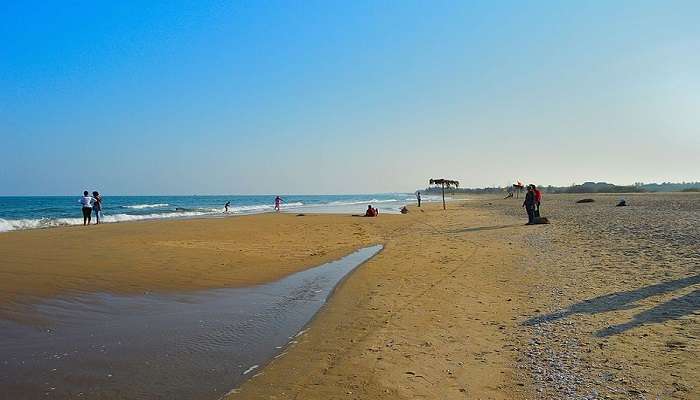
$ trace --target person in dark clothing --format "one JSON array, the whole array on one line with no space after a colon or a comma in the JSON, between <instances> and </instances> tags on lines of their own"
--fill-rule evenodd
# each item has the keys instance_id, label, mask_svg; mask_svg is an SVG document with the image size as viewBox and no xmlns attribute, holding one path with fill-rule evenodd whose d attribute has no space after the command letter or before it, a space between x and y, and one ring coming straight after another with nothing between
<instances>
[{"instance_id":1,"label":"person in dark clothing","mask_svg":"<svg viewBox=\"0 0 700 400\"><path fill-rule=\"evenodd\" d=\"M535 194L534 190L532 186L528 186L527 192L522 206L525 207L528 215L528 225L534 224L535 216L536 203Z\"/></svg>"},{"instance_id":2,"label":"person in dark clothing","mask_svg":"<svg viewBox=\"0 0 700 400\"><path fill-rule=\"evenodd\" d=\"M94 200L92 208L95 214L96 220L96 224L100 224L100 218L102 203L102 198L98 191L92 191L92 196Z\"/></svg>"}]
</instances>

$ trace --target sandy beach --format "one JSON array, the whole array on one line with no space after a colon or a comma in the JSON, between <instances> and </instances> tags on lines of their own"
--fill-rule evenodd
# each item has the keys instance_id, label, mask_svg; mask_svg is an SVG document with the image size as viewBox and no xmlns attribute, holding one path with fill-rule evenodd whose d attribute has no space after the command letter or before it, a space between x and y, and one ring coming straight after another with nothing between
<instances>
[{"instance_id":1,"label":"sandy beach","mask_svg":"<svg viewBox=\"0 0 700 400\"><path fill-rule=\"evenodd\" d=\"M700 254L698 196L682 194L625 195L630 207L614 208L619 196L548 195L542 212L553 221L552 225L523 227L524 213L516 200L481 197L452 206L448 212L432 211L388 242L386 251L348 279L305 336L282 358L275 361L231 398L311 399L316 398L376 398L591 399L698 398L700 375L698 339L700 335L698 260ZM576 204L582 197L593 197L594 204Z\"/></svg>"},{"instance_id":2,"label":"sandy beach","mask_svg":"<svg viewBox=\"0 0 700 400\"><path fill-rule=\"evenodd\" d=\"M527 227L519 201L483 196L449 203L445 212L436 203L410 209L409 214L363 218L335 215L267 214L232 218L130 223L15 232L0 235L1 313L7 318L32 321L25 308L39 298L80 293L186 292L198 289L243 286L270 281L341 256L363 245L383 244L385 248L346 279L306 330L279 356L229 396L233 399L344 399L415 398L438 399L617 398L665 398L694 399L700 397L699 298L699 195L674 194L626 196L630 207L614 208L617 196L546 196L542 211L553 224ZM594 197L595 203L575 204L582 197Z\"/></svg>"},{"instance_id":3,"label":"sandy beach","mask_svg":"<svg viewBox=\"0 0 700 400\"><path fill-rule=\"evenodd\" d=\"M384 241L386 236L407 219L396 215L387 215L375 220L343 215L297 215L281 213L238 217L136 222L83 227L68 227L11 232L0 235L0 252L3 256L0 265L0 314L23 318L27 316L16 312L18 307L43 297L98 292L125 294L149 292L177 292L227 287L236 287L272 281L297 271L336 259L360 247Z\"/></svg>"}]
</instances>

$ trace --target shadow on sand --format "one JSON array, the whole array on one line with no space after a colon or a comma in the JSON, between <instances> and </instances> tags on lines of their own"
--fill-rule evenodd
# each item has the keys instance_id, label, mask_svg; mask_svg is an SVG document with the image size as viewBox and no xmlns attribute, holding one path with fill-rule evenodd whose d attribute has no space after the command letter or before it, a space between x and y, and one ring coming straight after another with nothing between
<instances>
[{"instance_id":1,"label":"shadow on sand","mask_svg":"<svg viewBox=\"0 0 700 400\"><path fill-rule=\"evenodd\" d=\"M460 229L448 232L451 233L462 233L475 232L493 230L503 229L507 228L518 227L524 226L524 224L513 224L509 225L487 226L480 227L476 227Z\"/></svg>"},{"instance_id":2,"label":"shadow on sand","mask_svg":"<svg viewBox=\"0 0 700 400\"><path fill-rule=\"evenodd\" d=\"M523 325L529 326L556 321L575 314L596 314L605 312L630 309L638 307L635 303L649 297L668 293L700 283L700 275L688 277L648 286L633 290L618 292L583 301L572 305L566 309L552 313L533 317L524 322ZM594 333L595 336L604 337L614 335L645 324L660 323L692 314L700 308L700 288L690 293L657 305L652 308L635 315L632 320L626 323L612 326Z\"/></svg>"}]
</instances>

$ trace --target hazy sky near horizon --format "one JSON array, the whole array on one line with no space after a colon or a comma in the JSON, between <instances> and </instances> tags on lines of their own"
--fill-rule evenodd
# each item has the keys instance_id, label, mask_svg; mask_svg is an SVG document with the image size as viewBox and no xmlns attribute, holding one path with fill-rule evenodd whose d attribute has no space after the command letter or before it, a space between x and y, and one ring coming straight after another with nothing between
<instances>
[{"instance_id":1,"label":"hazy sky near horizon","mask_svg":"<svg viewBox=\"0 0 700 400\"><path fill-rule=\"evenodd\" d=\"M107 194L164 194L347 193L409 191L426 186L430 177L458 178L464 186L506 185L515 181L562 185L589 180L619 183L700 180L700 1L551 1L456 2L426 1L178 2L45 2L3 2L0 6L0 195L69 194L95 188Z\"/></svg>"}]
</instances>

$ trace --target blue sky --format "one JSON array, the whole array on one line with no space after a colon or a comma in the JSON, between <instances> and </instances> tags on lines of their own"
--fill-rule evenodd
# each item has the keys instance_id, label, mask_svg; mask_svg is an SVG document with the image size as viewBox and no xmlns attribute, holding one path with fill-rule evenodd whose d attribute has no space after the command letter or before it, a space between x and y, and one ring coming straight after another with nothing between
<instances>
[{"instance_id":1,"label":"blue sky","mask_svg":"<svg viewBox=\"0 0 700 400\"><path fill-rule=\"evenodd\" d=\"M1 146L0 194L71 194L89 187L107 194L164 194L343 193L409 191L425 186L430 177L457 178L466 186L504 185L516 180L561 185L588 180L619 182L700 180L700 1L473 2L328 2L47 2L3 2L0 6L0 132Z\"/></svg>"}]
</instances>

